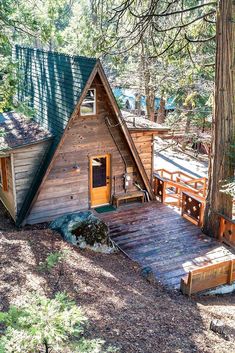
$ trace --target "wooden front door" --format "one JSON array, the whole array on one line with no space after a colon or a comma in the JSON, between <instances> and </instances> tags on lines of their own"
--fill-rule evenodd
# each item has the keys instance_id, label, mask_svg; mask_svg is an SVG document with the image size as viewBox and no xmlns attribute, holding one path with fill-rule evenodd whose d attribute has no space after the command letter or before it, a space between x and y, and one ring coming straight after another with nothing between
<instances>
[{"instance_id":1,"label":"wooden front door","mask_svg":"<svg viewBox=\"0 0 235 353\"><path fill-rule=\"evenodd\" d=\"M91 205L92 207L100 205L108 204L110 201L110 155L106 154L108 155L103 155L90 158L90 187Z\"/></svg>"}]
</instances>

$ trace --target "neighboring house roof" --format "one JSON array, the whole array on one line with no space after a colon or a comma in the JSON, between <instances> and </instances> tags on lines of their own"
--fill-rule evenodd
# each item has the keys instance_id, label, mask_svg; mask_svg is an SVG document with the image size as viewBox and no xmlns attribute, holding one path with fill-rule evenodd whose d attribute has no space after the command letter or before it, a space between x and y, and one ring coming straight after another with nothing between
<instances>
[{"instance_id":1,"label":"neighboring house roof","mask_svg":"<svg viewBox=\"0 0 235 353\"><path fill-rule=\"evenodd\" d=\"M123 111L122 109L122 115L124 119L129 130L143 130L154 131L165 131L167 132L171 128L165 125L161 125L155 122L153 122L143 117L139 116L136 115L127 111Z\"/></svg>"},{"instance_id":2,"label":"neighboring house roof","mask_svg":"<svg viewBox=\"0 0 235 353\"><path fill-rule=\"evenodd\" d=\"M113 91L115 97L121 99L125 104L128 99L131 109L135 109L136 93L137 92L133 89L129 89L120 87L115 87L114 86ZM175 97L170 97L166 99L165 105L165 109L168 110L176 110ZM140 102L141 106L145 111L146 107L146 99L144 95L141 95ZM160 98L156 97L155 100L155 109L159 109L160 105Z\"/></svg>"},{"instance_id":3,"label":"neighboring house roof","mask_svg":"<svg viewBox=\"0 0 235 353\"><path fill-rule=\"evenodd\" d=\"M33 120L24 116L21 114L14 112L6 112L1 114L0 115L0 151L6 151L14 149L20 147L33 144L46 139L47 139L53 136L49 131L44 129L37 123Z\"/></svg>"},{"instance_id":4,"label":"neighboring house roof","mask_svg":"<svg viewBox=\"0 0 235 353\"><path fill-rule=\"evenodd\" d=\"M77 113L80 105L85 96L86 92L98 72L105 85L108 95L111 101L123 132L139 170L146 188L152 198L152 189L145 171L137 151L126 126L122 121L121 114L99 60L95 59L77 56L71 56L53 52L48 52L37 49L24 48L16 46L15 51L15 55L18 65L18 70L21 77L18 92L18 101L23 102L28 101L29 105L35 112L35 120L43 127L49 130L53 135L53 141L47 153L44 157L20 210L18 212L16 224L21 225L27 214L31 205L40 189L40 186L44 181L49 171L58 150L57 148L62 141L70 124Z\"/></svg>"}]
</instances>

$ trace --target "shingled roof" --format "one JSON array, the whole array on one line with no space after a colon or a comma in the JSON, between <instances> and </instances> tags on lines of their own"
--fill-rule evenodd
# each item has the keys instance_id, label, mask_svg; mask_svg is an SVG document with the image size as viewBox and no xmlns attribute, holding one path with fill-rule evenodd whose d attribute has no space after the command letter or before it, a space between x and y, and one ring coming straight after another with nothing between
<instances>
[{"instance_id":1,"label":"shingled roof","mask_svg":"<svg viewBox=\"0 0 235 353\"><path fill-rule=\"evenodd\" d=\"M38 123L33 120L28 118L21 114L14 112L6 112L1 114L0 115L0 151L6 151L14 149L20 147L33 144L46 139L52 137L52 134L47 130L42 128Z\"/></svg>"},{"instance_id":2,"label":"shingled roof","mask_svg":"<svg viewBox=\"0 0 235 353\"><path fill-rule=\"evenodd\" d=\"M20 225L23 221L46 172L71 116L97 63L98 59L78 56L71 56L54 52L16 46L14 51L14 55L18 66L18 73L20 78L17 97L19 102L27 103L34 111L34 120L41 126L53 135L53 142L46 156L38 170L28 193L17 216L16 224Z\"/></svg>"},{"instance_id":3,"label":"shingled roof","mask_svg":"<svg viewBox=\"0 0 235 353\"><path fill-rule=\"evenodd\" d=\"M18 101L28 102L29 106L35 110L35 119L42 126L52 132L54 136L59 138L62 134L75 107L84 89L89 77L97 62L97 59L78 56L71 56L63 54L36 49L26 48L15 46L15 55L18 65L18 70L20 77L20 84L18 92Z\"/></svg>"}]
</instances>

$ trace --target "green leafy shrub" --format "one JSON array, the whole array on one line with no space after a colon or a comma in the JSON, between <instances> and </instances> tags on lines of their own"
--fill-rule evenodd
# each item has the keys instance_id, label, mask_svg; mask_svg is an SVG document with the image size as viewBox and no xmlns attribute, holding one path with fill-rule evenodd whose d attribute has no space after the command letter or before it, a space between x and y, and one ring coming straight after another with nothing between
<instances>
[{"instance_id":1,"label":"green leafy shrub","mask_svg":"<svg viewBox=\"0 0 235 353\"><path fill-rule=\"evenodd\" d=\"M0 322L5 324L6 329L0 340L0 353L54 353L104 353L103 345L103 341L99 340L89 340L84 337L84 328L87 323L87 319L80 308L63 293L57 293L54 299L49 299L43 296L36 295L28 297L26 301L18 306L11 306L8 312L4 313L0 313ZM114 350L108 350L109 352Z\"/></svg>"},{"instance_id":2,"label":"green leafy shrub","mask_svg":"<svg viewBox=\"0 0 235 353\"><path fill-rule=\"evenodd\" d=\"M44 262L40 264L39 269L39 270L44 271L50 271L56 266L64 260L66 256L66 252L64 251L55 251L57 252L53 252L48 255Z\"/></svg>"}]
</instances>

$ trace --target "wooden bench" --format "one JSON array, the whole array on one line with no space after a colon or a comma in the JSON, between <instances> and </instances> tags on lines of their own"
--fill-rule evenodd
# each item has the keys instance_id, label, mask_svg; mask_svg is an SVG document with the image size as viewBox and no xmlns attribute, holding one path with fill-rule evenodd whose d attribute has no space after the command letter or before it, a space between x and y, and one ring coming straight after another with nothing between
<instances>
[{"instance_id":1,"label":"wooden bench","mask_svg":"<svg viewBox=\"0 0 235 353\"><path fill-rule=\"evenodd\" d=\"M221 285L230 284L235 280L235 259L225 261L209 265L190 271L185 277L181 278L181 290L183 294L189 295L210 289Z\"/></svg>"},{"instance_id":2,"label":"wooden bench","mask_svg":"<svg viewBox=\"0 0 235 353\"><path fill-rule=\"evenodd\" d=\"M120 201L125 200L137 199L141 199L142 204L144 201L144 193L140 191L135 191L137 192L125 193L121 194L113 195L113 203L118 209Z\"/></svg>"}]
</instances>

